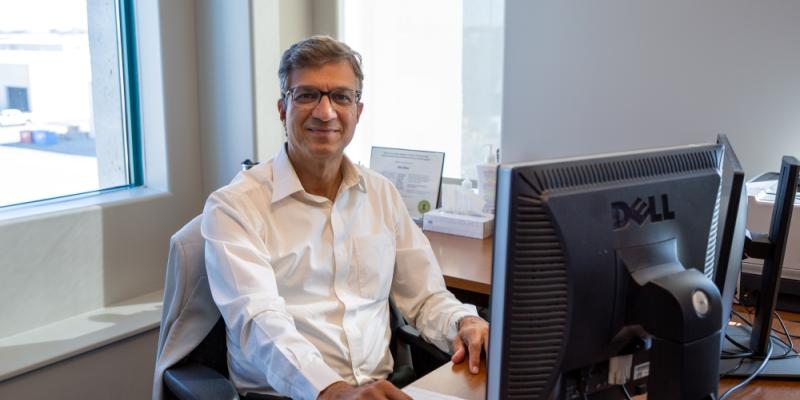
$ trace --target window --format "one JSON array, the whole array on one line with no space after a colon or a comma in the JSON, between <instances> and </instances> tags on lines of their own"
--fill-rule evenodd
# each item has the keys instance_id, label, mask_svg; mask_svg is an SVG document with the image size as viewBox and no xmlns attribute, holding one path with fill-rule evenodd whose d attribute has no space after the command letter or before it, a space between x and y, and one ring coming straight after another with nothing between
<instances>
[{"instance_id":1,"label":"window","mask_svg":"<svg viewBox=\"0 0 800 400\"><path fill-rule=\"evenodd\" d=\"M46 374L75 374L75 363L59 363L55 361L96 348L102 354L104 345L142 332L142 324L158 324L150 313L121 314L99 320L93 317L101 309L123 302L130 304L158 296L164 282L164 267L170 235L201 211L204 197L202 174L196 163L201 159L198 59L196 51L199 46L195 2L177 1L138 0L121 2L128 11L135 7L137 55L136 70L141 96L141 139L145 185L62 201L52 201L32 206L10 206L0 210L0 302L4 306L0 315L0 341L13 336L26 341L0 349L0 357L8 378L47 362ZM16 393L12 380L23 386L35 381L25 376L0 383L0 399L10 390ZM148 382L137 378L125 383L147 390ZM21 348L26 350L26 357L7 358ZM137 360L125 360L132 366L145 365L147 359ZM96 394L71 397L95 398ZM87 1L90 13L95 1ZM8 8L0 8L1 17Z\"/></svg>"},{"instance_id":2,"label":"window","mask_svg":"<svg viewBox=\"0 0 800 400\"><path fill-rule=\"evenodd\" d=\"M129 79L127 66L135 63L131 34L125 30L132 24L124 18L124 8L131 5L124 1L76 0L0 0L0 137L0 207L139 184L141 173L131 166L137 159L136 79Z\"/></svg>"},{"instance_id":3,"label":"window","mask_svg":"<svg viewBox=\"0 0 800 400\"><path fill-rule=\"evenodd\" d=\"M367 0L343 0L341 8L341 38L362 54L365 77L363 93L365 108L355 136L347 150L348 157L368 166L371 145L446 152L444 176L476 178L475 164L483 163L490 146L496 150L500 142L503 44L503 0L470 0L382 2Z\"/></svg>"}]
</instances>

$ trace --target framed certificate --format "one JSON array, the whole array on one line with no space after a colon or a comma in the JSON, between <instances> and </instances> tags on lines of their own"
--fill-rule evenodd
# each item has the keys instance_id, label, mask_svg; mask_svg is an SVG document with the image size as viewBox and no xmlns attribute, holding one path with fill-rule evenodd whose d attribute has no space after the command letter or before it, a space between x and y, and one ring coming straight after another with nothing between
<instances>
[{"instance_id":1,"label":"framed certificate","mask_svg":"<svg viewBox=\"0 0 800 400\"><path fill-rule=\"evenodd\" d=\"M438 207L445 153L441 152L425 151L372 146L371 151L370 168L380 173L393 182L400 193L412 218L419 218L426 212Z\"/></svg>"}]
</instances>

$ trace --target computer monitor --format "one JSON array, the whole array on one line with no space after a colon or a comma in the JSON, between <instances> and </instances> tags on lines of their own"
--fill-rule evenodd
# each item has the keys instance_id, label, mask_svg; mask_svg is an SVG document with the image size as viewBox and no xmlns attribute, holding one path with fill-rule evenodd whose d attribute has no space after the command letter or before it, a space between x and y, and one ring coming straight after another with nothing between
<instances>
[{"instance_id":1,"label":"computer monitor","mask_svg":"<svg viewBox=\"0 0 800 400\"><path fill-rule=\"evenodd\" d=\"M722 326L724 331L730 320L734 297L737 289L743 257L746 230L747 210L747 197L745 185L745 172L726 135L720 134L717 139L717 143L722 145L724 153L722 163L722 182L720 189L719 221L716 225L717 229L717 236L716 263L714 281L721 294L723 307L722 318ZM722 334L723 346L725 339Z\"/></svg>"},{"instance_id":2,"label":"computer monitor","mask_svg":"<svg viewBox=\"0 0 800 400\"><path fill-rule=\"evenodd\" d=\"M490 353L488 357L487 390L488 399L565 399L567 391L576 389L565 382L567 376L591 374L592 366L631 350L633 344L645 337L651 339L648 390L650 399L708 399L717 394L722 317L721 293L714 284L719 210L723 144L710 144L550 161L501 165L498 174L491 307Z\"/></svg>"},{"instance_id":3,"label":"computer monitor","mask_svg":"<svg viewBox=\"0 0 800 400\"><path fill-rule=\"evenodd\" d=\"M718 264L715 281L723 295L725 339L722 343L723 359L720 364L720 373L726 376L747 377L748 380L756 376L768 378L800 379L800 359L794 349L772 333L772 316L775 308L785 250L788 243L788 233L800 166L800 162L793 157L783 157L769 233L750 232L745 228L747 212L746 191L743 186L744 173L726 137L721 134L717 142L723 145L725 153L723 164L723 197L725 193L726 182L730 184L729 198L725 220L720 223L722 233L720 238ZM755 292L756 306L751 326L741 319L734 324L728 324L730 308L740 271L744 252L751 258L763 260L760 289Z\"/></svg>"}]
</instances>

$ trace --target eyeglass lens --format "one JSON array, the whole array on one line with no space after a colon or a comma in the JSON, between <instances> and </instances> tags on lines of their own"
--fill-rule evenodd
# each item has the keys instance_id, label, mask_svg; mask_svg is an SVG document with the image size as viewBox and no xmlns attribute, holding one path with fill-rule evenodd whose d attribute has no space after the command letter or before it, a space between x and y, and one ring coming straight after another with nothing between
<instances>
[{"instance_id":1,"label":"eyeglass lens","mask_svg":"<svg viewBox=\"0 0 800 400\"><path fill-rule=\"evenodd\" d=\"M316 105L321 99L323 95L328 96L331 101L336 105L348 107L355 104L357 95L356 91L348 89L335 89L328 92L324 92L312 87L298 87L293 89L291 94L293 102L300 105Z\"/></svg>"}]
</instances>

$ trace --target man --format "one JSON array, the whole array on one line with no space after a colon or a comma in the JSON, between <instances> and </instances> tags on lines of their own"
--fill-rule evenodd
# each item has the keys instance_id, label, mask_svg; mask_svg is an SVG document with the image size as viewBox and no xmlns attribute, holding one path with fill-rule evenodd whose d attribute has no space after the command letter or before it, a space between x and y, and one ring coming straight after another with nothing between
<instances>
[{"instance_id":1,"label":"man","mask_svg":"<svg viewBox=\"0 0 800 400\"><path fill-rule=\"evenodd\" d=\"M206 243L206 262L210 288L226 324L231 378L241 392L278 393L297 399L369 398L404 399L409 398L385 379L392 370L393 362L388 346L390 337L388 301L390 297L408 320L419 329L424 338L444 350L454 350L453 362L469 359L470 370L476 374L482 348L487 351L488 324L477 316L474 307L461 304L446 290L440 269L426 238L410 218L396 189L384 177L351 163L342 153L352 138L364 105L359 100L363 77L358 53L328 36L314 36L291 46L282 57L279 74L282 96L276 105L288 140L275 158L238 175L231 184L211 194L204 209L202 230Z\"/></svg>"}]
</instances>

